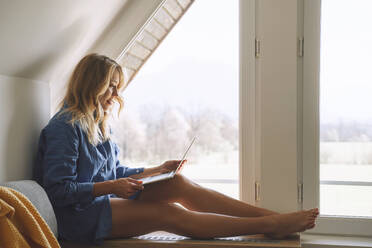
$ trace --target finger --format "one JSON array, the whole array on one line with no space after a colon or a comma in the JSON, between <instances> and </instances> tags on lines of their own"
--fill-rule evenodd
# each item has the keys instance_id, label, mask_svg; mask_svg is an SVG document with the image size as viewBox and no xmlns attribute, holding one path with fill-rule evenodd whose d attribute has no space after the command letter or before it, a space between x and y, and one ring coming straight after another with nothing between
<instances>
[{"instance_id":1,"label":"finger","mask_svg":"<svg viewBox=\"0 0 372 248\"><path fill-rule=\"evenodd\" d=\"M137 185L135 189L137 190L135 191L142 190L144 189L144 186L142 185L138 185L138 187Z\"/></svg>"},{"instance_id":2,"label":"finger","mask_svg":"<svg viewBox=\"0 0 372 248\"><path fill-rule=\"evenodd\" d=\"M179 168L180 171L182 167L183 169L183 167L187 161L188 160L183 160L181 163L180 167Z\"/></svg>"},{"instance_id":3,"label":"finger","mask_svg":"<svg viewBox=\"0 0 372 248\"><path fill-rule=\"evenodd\" d=\"M137 190L135 191L140 190L141 190L145 187L143 185L133 184L132 183L131 187L132 185L131 190Z\"/></svg>"},{"instance_id":4,"label":"finger","mask_svg":"<svg viewBox=\"0 0 372 248\"><path fill-rule=\"evenodd\" d=\"M173 166L178 166L181 162L181 160L171 160L167 162L169 162L169 164L168 165L172 167Z\"/></svg>"},{"instance_id":5,"label":"finger","mask_svg":"<svg viewBox=\"0 0 372 248\"><path fill-rule=\"evenodd\" d=\"M178 172L179 170L180 172L183 168L185 164L185 162L183 162L179 168Z\"/></svg>"},{"instance_id":6,"label":"finger","mask_svg":"<svg viewBox=\"0 0 372 248\"><path fill-rule=\"evenodd\" d=\"M176 160L174 164L172 165L177 168L178 166L182 166L183 163L185 163L181 160Z\"/></svg>"},{"instance_id":7,"label":"finger","mask_svg":"<svg viewBox=\"0 0 372 248\"><path fill-rule=\"evenodd\" d=\"M176 171L176 172L180 172L182 170L183 164L181 164L181 165Z\"/></svg>"},{"instance_id":8,"label":"finger","mask_svg":"<svg viewBox=\"0 0 372 248\"><path fill-rule=\"evenodd\" d=\"M139 181L135 179L130 177L127 177L126 179L131 182L136 182Z\"/></svg>"},{"instance_id":9,"label":"finger","mask_svg":"<svg viewBox=\"0 0 372 248\"><path fill-rule=\"evenodd\" d=\"M138 180L128 177L129 178L127 178L129 182L134 183L140 185L142 184L142 181Z\"/></svg>"},{"instance_id":10,"label":"finger","mask_svg":"<svg viewBox=\"0 0 372 248\"><path fill-rule=\"evenodd\" d=\"M180 162L182 165L186 163L188 161L185 159L183 160L179 160L177 161L178 165Z\"/></svg>"}]
</instances>

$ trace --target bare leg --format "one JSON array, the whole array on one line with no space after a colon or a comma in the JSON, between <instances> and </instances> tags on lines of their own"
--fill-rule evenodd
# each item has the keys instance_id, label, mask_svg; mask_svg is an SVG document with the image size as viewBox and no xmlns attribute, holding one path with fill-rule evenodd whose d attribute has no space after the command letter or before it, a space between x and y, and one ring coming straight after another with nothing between
<instances>
[{"instance_id":1,"label":"bare leg","mask_svg":"<svg viewBox=\"0 0 372 248\"><path fill-rule=\"evenodd\" d=\"M171 202L178 202L188 209L193 211L215 213L233 216L244 217L256 217L272 215L278 213L265 209L256 207L246 203L227 196L211 189L205 188L193 182L180 174L178 174L172 179L168 180L146 185L138 200Z\"/></svg>"},{"instance_id":2,"label":"bare leg","mask_svg":"<svg viewBox=\"0 0 372 248\"><path fill-rule=\"evenodd\" d=\"M259 217L237 217L222 215L211 213L202 213L188 210L171 203L148 201L137 201L114 198L110 200L112 212L112 229L111 238L120 237L126 238L145 234L154 231L162 230L185 236L202 239L250 234L265 233L284 234L298 231L309 228L313 225L314 221L313 215L310 211L284 215L278 215ZM283 233L282 229L287 229L287 233Z\"/></svg>"}]
</instances>

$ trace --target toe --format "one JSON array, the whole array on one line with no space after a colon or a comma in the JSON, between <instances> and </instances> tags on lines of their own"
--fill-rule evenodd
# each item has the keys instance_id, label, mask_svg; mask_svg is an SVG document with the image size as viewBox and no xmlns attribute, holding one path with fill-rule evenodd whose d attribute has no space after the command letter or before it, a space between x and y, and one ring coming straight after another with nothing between
<instances>
[{"instance_id":1,"label":"toe","mask_svg":"<svg viewBox=\"0 0 372 248\"><path fill-rule=\"evenodd\" d=\"M310 223L308 224L306 229L310 229L314 227L315 225L315 223Z\"/></svg>"}]
</instances>

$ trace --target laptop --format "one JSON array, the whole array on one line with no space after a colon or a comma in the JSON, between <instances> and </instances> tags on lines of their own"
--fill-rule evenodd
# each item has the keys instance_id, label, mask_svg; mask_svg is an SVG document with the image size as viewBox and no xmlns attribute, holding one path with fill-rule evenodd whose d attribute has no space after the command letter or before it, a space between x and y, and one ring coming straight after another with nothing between
<instances>
[{"instance_id":1,"label":"laptop","mask_svg":"<svg viewBox=\"0 0 372 248\"><path fill-rule=\"evenodd\" d=\"M187 156L188 152L195 141L196 137L194 137L185 152L176 170L166 173L148 177L138 179L142 181L143 185L152 183L156 182L173 178Z\"/></svg>"}]
</instances>

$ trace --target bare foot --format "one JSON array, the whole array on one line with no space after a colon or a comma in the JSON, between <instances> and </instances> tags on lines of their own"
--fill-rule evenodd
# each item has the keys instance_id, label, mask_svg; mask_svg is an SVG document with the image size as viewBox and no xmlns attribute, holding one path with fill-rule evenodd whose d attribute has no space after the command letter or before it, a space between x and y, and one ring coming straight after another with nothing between
<instances>
[{"instance_id":1,"label":"bare foot","mask_svg":"<svg viewBox=\"0 0 372 248\"><path fill-rule=\"evenodd\" d=\"M317 208L305 211L301 211L287 214L282 214L274 216L273 217L276 223L276 227L274 232L267 235L272 238L281 239L286 237L291 234L298 232L302 232L315 226L315 220L318 216L319 212Z\"/></svg>"}]
</instances>

